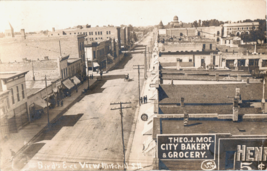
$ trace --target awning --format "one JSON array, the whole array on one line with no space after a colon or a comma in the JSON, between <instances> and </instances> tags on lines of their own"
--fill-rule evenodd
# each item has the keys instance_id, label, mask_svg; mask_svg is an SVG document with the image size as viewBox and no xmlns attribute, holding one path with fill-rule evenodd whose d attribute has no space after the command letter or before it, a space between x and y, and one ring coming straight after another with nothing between
<instances>
[{"instance_id":1,"label":"awning","mask_svg":"<svg viewBox=\"0 0 267 171\"><path fill-rule=\"evenodd\" d=\"M63 83L64 86L69 89L73 88L75 86L70 79L66 79Z\"/></svg>"},{"instance_id":2,"label":"awning","mask_svg":"<svg viewBox=\"0 0 267 171\"><path fill-rule=\"evenodd\" d=\"M99 64L97 62L93 62L93 67L99 67Z\"/></svg>"},{"instance_id":3,"label":"awning","mask_svg":"<svg viewBox=\"0 0 267 171\"><path fill-rule=\"evenodd\" d=\"M153 122L148 122L144 124L144 128L142 132L142 135L152 135L153 131Z\"/></svg>"},{"instance_id":4,"label":"awning","mask_svg":"<svg viewBox=\"0 0 267 171\"><path fill-rule=\"evenodd\" d=\"M143 147L144 145L143 153L146 155L144 156L149 155L149 156L152 155L153 157L153 153L154 154L152 150L155 150L156 144L154 140L153 140L151 136L149 136L146 140L145 142L144 140Z\"/></svg>"},{"instance_id":5,"label":"awning","mask_svg":"<svg viewBox=\"0 0 267 171\"><path fill-rule=\"evenodd\" d=\"M58 92L58 90L56 86L54 89L53 87L53 92L56 92L54 93Z\"/></svg>"},{"instance_id":6,"label":"awning","mask_svg":"<svg viewBox=\"0 0 267 171\"><path fill-rule=\"evenodd\" d=\"M107 53L107 57L112 60L114 60L114 57L112 55L108 54Z\"/></svg>"},{"instance_id":7,"label":"awning","mask_svg":"<svg viewBox=\"0 0 267 171\"><path fill-rule=\"evenodd\" d=\"M88 67L93 67L94 68L99 67L99 64L97 62L93 62L89 61L88 63Z\"/></svg>"},{"instance_id":8,"label":"awning","mask_svg":"<svg viewBox=\"0 0 267 171\"><path fill-rule=\"evenodd\" d=\"M47 107L46 101L40 98L38 98L38 99L34 101L34 105L41 106L39 107L43 108ZM48 103L48 107L50 105L49 101Z\"/></svg>"},{"instance_id":9,"label":"awning","mask_svg":"<svg viewBox=\"0 0 267 171\"><path fill-rule=\"evenodd\" d=\"M71 79L73 80L74 84L76 84L77 85L81 83L79 79L75 76L74 75Z\"/></svg>"}]
</instances>

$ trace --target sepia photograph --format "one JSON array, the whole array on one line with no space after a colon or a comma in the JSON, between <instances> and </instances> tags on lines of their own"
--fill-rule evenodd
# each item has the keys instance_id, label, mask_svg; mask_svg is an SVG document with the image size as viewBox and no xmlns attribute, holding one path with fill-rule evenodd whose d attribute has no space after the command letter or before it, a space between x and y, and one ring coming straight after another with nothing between
<instances>
[{"instance_id":1,"label":"sepia photograph","mask_svg":"<svg viewBox=\"0 0 267 171\"><path fill-rule=\"evenodd\" d=\"M0 0L0 171L56 171L119 170L123 171L168 170L267 170L267 65L266 0L65 0L40 1L36 0Z\"/></svg>"}]
</instances>

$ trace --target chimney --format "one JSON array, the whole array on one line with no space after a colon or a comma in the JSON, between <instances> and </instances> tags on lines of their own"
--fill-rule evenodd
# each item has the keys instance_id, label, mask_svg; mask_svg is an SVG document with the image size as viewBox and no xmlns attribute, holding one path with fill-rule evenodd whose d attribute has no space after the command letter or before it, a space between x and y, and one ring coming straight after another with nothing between
<instances>
[{"instance_id":1,"label":"chimney","mask_svg":"<svg viewBox=\"0 0 267 171\"><path fill-rule=\"evenodd\" d=\"M247 77L246 82L247 85L249 85L249 77Z\"/></svg>"},{"instance_id":2,"label":"chimney","mask_svg":"<svg viewBox=\"0 0 267 171\"><path fill-rule=\"evenodd\" d=\"M233 119L232 117L233 121L238 121L238 104L241 96L240 92L240 88L236 88L235 91L235 95L233 105Z\"/></svg>"},{"instance_id":3,"label":"chimney","mask_svg":"<svg viewBox=\"0 0 267 171\"><path fill-rule=\"evenodd\" d=\"M52 31L53 32L55 32L55 28L53 26Z\"/></svg>"},{"instance_id":4,"label":"chimney","mask_svg":"<svg viewBox=\"0 0 267 171\"><path fill-rule=\"evenodd\" d=\"M265 113L266 112L265 107L265 78L263 78L263 90L262 103L261 108L262 106L262 113Z\"/></svg>"},{"instance_id":5,"label":"chimney","mask_svg":"<svg viewBox=\"0 0 267 171\"><path fill-rule=\"evenodd\" d=\"M185 98L181 97L181 101L180 106L183 107L184 107L184 99Z\"/></svg>"},{"instance_id":6,"label":"chimney","mask_svg":"<svg viewBox=\"0 0 267 171\"><path fill-rule=\"evenodd\" d=\"M21 29L21 35L25 40L26 38L25 29Z\"/></svg>"},{"instance_id":7,"label":"chimney","mask_svg":"<svg viewBox=\"0 0 267 171\"><path fill-rule=\"evenodd\" d=\"M238 99L236 98L234 98L233 107L233 115L232 120L234 121L238 121Z\"/></svg>"},{"instance_id":8,"label":"chimney","mask_svg":"<svg viewBox=\"0 0 267 171\"><path fill-rule=\"evenodd\" d=\"M188 125L189 115L189 113L188 115L186 111L184 111L184 126L187 126Z\"/></svg>"},{"instance_id":9,"label":"chimney","mask_svg":"<svg viewBox=\"0 0 267 171\"><path fill-rule=\"evenodd\" d=\"M180 58L177 58L177 70L180 70Z\"/></svg>"},{"instance_id":10,"label":"chimney","mask_svg":"<svg viewBox=\"0 0 267 171\"><path fill-rule=\"evenodd\" d=\"M219 81L219 73L216 73L215 77L216 81Z\"/></svg>"}]
</instances>

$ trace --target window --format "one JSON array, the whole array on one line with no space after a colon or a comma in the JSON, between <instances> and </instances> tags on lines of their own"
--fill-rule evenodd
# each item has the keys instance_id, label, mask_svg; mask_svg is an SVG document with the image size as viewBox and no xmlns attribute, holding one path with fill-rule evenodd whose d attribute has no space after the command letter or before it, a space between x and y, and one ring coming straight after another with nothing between
<instances>
[{"instance_id":1,"label":"window","mask_svg":"<svg viewBox=\"0 0 267 171\"><path fill-rule=\"evenodd\" d=\"M210 50L212 50L212 44L210 44Z\"/></svg>"},{"instance_id":2,"label":"window","mask_svg":"<svg viewBox=\"0 0 267 171\"><path fill-rule=\"evenodd\" d=\"M192 59L189 59L189 62L192 62Z\"/></svg>"},{"instance_id":3,"label":"window","mask_svg":"<svg viewBox=\"0 0 267 171\"><path fill-rule=\"evenodd\" d=\"M13 88L11 88L11 92L12 104L14 104L15 103L14 96Z\"/></svg>"},{"instance_id":4,"label":"window","mask_svg":"<svg viewBox=\"0 0 267 171\"><path fill-rule=\"evenodd\" d=\"M70 35L72 34L70 33L69 33Z\"/></svg>"},{"instance_id":5,"label":"window","mask_svg":"<svg viewBox=\"0 0 267 171\"><path fill-rule=\"evenodd\" d=\"M106 31L106 34L108 34L108 31Z\"/></svg>"},{"instance_id":6,"label":"window","mask_svg":"<svg viewBox=\"0 0 267 171\"><path fill-rule=\"evenodd\" d=\"M203 44L203 51L205 48L205 44Z\"/></svg>"},{"instance_id":7,"label":"window","mask_svg":"<svg viewBox=\"0 0 267 171\"><path fill-rule=\"evenodd\" d=\"M95 59L96 58L96 54L94 50L93 52L93 58Z\"/></svg>"},{"instance_id":8,"label":"window","mask_svg":"<svg viewBox=\"0 0 267 171\"><path fill-rule=\"evenodd\" d=\"M19 87L17 86L16 85L17 91L17 100L20 101L19 91Z\"/></svg>"},{"instance_id":9,"label":"window","mask_svg":"<svg viewBox=\"0 0 267 171\"><path fill-rule=\"evenodd\" d=\"M97 38L94 39L97 40Z\"/></svg>"},{"instance_id":10,"label":"window","mask_svg":"<svg viewBox=\"0 0 267 171\"><path fill-rule=\"evenodd\" d=\"M111 34L110 30L109 33L110 34Z\"/></svg>"},{"instance_id":11,"label":"window","mask_svg":"<svg viewBox=\"0 0 267 171\"><path fill-rule=\"evenodd\" d=\"M95 35L97 35L97 32L95 32Z\"/></svg>"},{"instance_id":12,"label":"window","mask_svg":"<svg viewBox=\"0 0 267 171\"><path fill-rule=\"evenodd\" d=\"M22 99L26 98L25 97L24 91L24 87L22 83L21 85L22 89Z\"/></svg>"}]
</instances>

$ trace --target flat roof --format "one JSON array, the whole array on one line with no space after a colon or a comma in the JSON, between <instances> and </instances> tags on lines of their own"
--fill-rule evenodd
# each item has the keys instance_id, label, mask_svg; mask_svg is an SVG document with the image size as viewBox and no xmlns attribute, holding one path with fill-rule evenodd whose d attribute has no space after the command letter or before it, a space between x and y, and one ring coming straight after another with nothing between
<instances>
[{"instance_id":1,"label":"flat roof","mask_svg":"<svg viewBox=\"0 0 267 171\"><path fill-rule=\"evenodd\" d=\"M29 71L19 72L21 71L16 71L12 72L0 72L0 79L4 80L12 78L23 74L25 74Z\"/></svg>"},{"instance_id":2,"label":"flat roof","mask_svg":"<svg viewBox=\"0 0 267 171\"><path fill-rule=\"evenodd\" d=\"M185 104L233 104L233 98L235 95L236 88L240 88L241 100L246 101L257 101L261 102L262 97L263 85L262 83L252 83L247 85L246 83L240 83L236 84L235 83L231 84L198 84L190 85L192 84L184 85L159 85L158 92L159 90L159 104L175 104L180 105L181 99L183 96ZM265 99L267 99L267 95L265 92Z\"/></svg>"},{"instance_id":3,"label":"flat roof","mask_svg":"<svg viewBox=\"0 0 267 171\"><path fill-rule=\"evenodd\" d=\"M218 54L219 51L215 50L203 51L196 51L190 50L192 51L175 51L177 52L171 51L167 52L163 51L160 52L161 56L158 57L162 57L163 54L165 56L163 57L168 57L168 55L175 55L173 54L177 55L181 55L192 54L197 54L195 55L199 54L202 55L200 54L205 54L209 55L210 53L217 54Z\"/></svg>"},{"instance_id":4,"label":"flat roof","mask_svg":"<svg viewBox=\"0 0 267 171\"><path fill-rule=\"evenodd\" d=\"M266 135L267 133L267 121L266 119L258 120L245 120L237 122L233 122L231 119L203 118L198 119L190 118L189 117L188 126L184 126L184 122L183 118L154 118L153 121L153 138L157 138L157 134L186 134L209 133L218 133L216 134L224 133L228 133L234 135Z\"/></svg>"}]
</instances>

